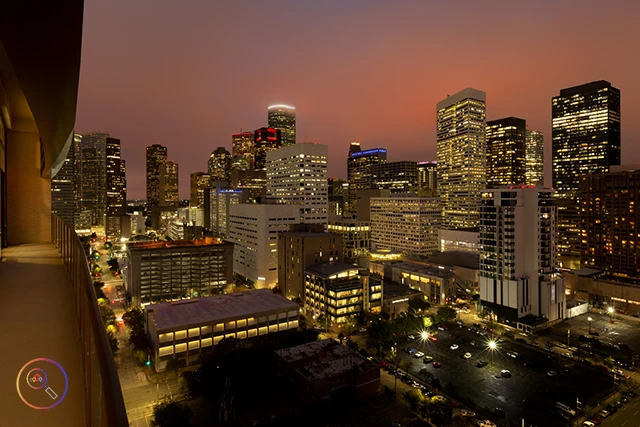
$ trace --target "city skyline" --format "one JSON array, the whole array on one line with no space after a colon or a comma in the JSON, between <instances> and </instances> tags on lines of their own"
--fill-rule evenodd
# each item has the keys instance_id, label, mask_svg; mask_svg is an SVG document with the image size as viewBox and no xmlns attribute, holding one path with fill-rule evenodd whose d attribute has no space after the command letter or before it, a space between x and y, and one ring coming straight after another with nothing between
<instances>
[{"instance_id":1,"label":"city skyline","mask_svg":"<svg viewBox=\"0 0 640 427\"><path fill-rule=\"evenodd\" d=\"M561 89L599 80L607 80L622 91L622 148L626 162L640 163L640 150L632 143L640 138L640 88L632 71L640 68L640 58L629 54L634 13L640 6L626 3L624 8L598 7L596 2L582 2L578 11L570 4L501 5L501 16L493 16L489 5L465 7L375 3L365 8L357 3L346 5L308 4L290 9L287 3L218 6L201 4L187 10L164 3L88 2L85 9L84 42L76 132L89 133L105 129L122 140L123 159L127 161L129 198L145 198L144 147L157 143L169 147L169 159L181 165L180 198L187 198L190 173L207 170L208 155L219 145L231 152L231 134L267 126L267 106L282 103L297 107L297 140L329 145L329 176L346 179L346 158L350 141L358 140L366 147L391 147L388 161L435 160L436 102L469 86L487 92L487 121L512 116L526 118L529 128L545 134L546 180L550 184L551 100ZM237 20L268 15L284 16L291 24L283 28L272 28L267 34L246 32L239 35L231 29ZM279 47L279 55L299 58L287 70L230 66L248 61L267 61L275 40L288 40ZM470 37L478 44L508 50L509 56L486 55L486 49L471 49L462 64L451 46ZM454 17L462 30L446 43L438 43ZM593 61L591 53L604 49L617 61ZM557 49L559 39L571 41L571 51ZM229 43L215 43L223 34L237 34ZM527 16L527 25L518 25L509 16ZM208 25L212 16L225 16L217 26ZM297 31L304 35L298 39L284 36ZM166 51L181 51L180 61Z\"/></svg>"}]
</instances>

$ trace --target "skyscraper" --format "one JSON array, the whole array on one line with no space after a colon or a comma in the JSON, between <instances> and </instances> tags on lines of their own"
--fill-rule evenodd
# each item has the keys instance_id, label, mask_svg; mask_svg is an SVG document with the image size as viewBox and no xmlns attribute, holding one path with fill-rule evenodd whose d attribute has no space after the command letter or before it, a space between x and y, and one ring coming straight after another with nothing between
<instances>
[{"instance_id":1,"label":"skyscraper","mask_svg":"<svg viewBox=\"0 0 640 427\"><path fill-rule=\"evenodd\" d=\"M219 181L230 182L231 166L232 161L231 154L222 146L215 149L212 153L208 161L208 172L211 178L210 180L214 182Z\"/></svg>"},{"instance_id":2,"label":"skyscraper","mask_svg":"<svg viewBox=\"0 0 640 427\"><path fill-rule=\"evenodd\" d=\"M523 185L526 181L526 120L509 116L508 118L494 120L486 122L486 141L487 159L486 174L487 188L491 188L509 185Z\"/></svg>"},{"instance_id":3,"label":"skyscraper","mask_svg":"<svg viewBox=\"0 0 640 427\"><path fill-rule=\"evenodd\" d=\"M417 162L413 161L399 161L395 162L376 163L369 166L368 174L371 179L369 189L383 189L390 190L391 193L401 193L416 192L418 185L418 179Z\"/></svg>"},{"instance_id":4,"label":"skyscraper","mask_svg":"<svg viewBox=\"0 0 640 427\"><path fill-rule=\"evenodd\" d=\"M319 144L307 143L298 143L267 153L267 197L274 199L278 203L298 205L300 210L300 223L317 223L326 225L328 221L328 185L327 168L328 146Z\"/></svg>"},{"instance_id":5,"label":"skyscraper","mask_svg":"<svg viewBox=\"0 0 640 427\"><path fill-rule=\"evenodd\" d=\"M271 128L277 129L281 131L282 146L292 145L296 143L296 112L295 107L280 104L268 107L268 126Z\"/></svg>"},{"instance_id":6,"label":"skyscraper","mask_svg":"<svg viewBox=\"0 0 640 427\"><path fill-rule=\"evenodd\" d=\"M120 140L108 137L106 141L106 214L110 216L118 215L122 216L126 214L126 172L125 161L121 159L121 147Z\"/></svg>"},{"instance_id":7,"label":"skyscraper","mask_svg":"<svg viewBox=\"0 0 640 427\"><path fill-rule=\"evenodd\" d=\"M597 81L561 90L560 95L552 98L552 158L553 186L556 191L555 196L558 200L559 253L571 260L579 258L581 241L580 236L579 188L582 174L609 173L611 165L620 165L620 90L614 87L608 81Z\"/></svg>"},{"instance_id":8,"label":"skyscraper","mask_svg":"<svg viewBox=\"0 0 640 427\"><path fill-rule=\"evenodd\" d=\"M178 164L171 161L165 161L160 167L159 192L160 196L159 201L160 206L167 207L177 207L179 200L179 183Z\"/></svg>"},{"instance_id":9,"label":"skyscraper","mask_svg":"<svg viewBox=\"0 0 640 427\"><path fill-rule=\"evenodd\" d=\"M418 180L418 195L422 197L437 196L437 161L428 161L426 162L418 162L417 166Z\"/></svg>"},{"instance_id":10,"label":"skyscraper","mask_svg":"<svg viewBox=\"0 0 640 427\"><path fill-rule=\"evenodd\" d=\"M81 146L81 151L82 199L81 203L83 212L85 210L90 217L91 225L96 226L104 225L104 221L106 204L106 141L109 136L108 133L99 132L82 135Z\"/></svg>"},{"instance_id":11,"label":"skyscraper","mask_svg":"<svg viewBox=\"0 0 640 427\"><path fill-rule=\"evenodd\" d=\"M160 168L167 160L167 147L157 144L155 144L146 148L146 178L147 200L147 208L150 212L153 207L159 206L160 198Z\"/></svg>"},{"instance_id":12,"label":"skyscraper","mask_svg":"<svg viewBox=\"0 0 640 427\"><path fill-rule=\"evenodd\" d=\"M438 192L441 199L442 213L442 229L461 229L478 227L481 192L486 186L486 93L478 90L467 88L437 103L437 164Z\"/></svg>"},{"instance_id":13,"label":"skyscraper","mask_svg":"<svg viewBox=\"0 0 640 427\"><path fill-rule=\"evenodd\" d=\"M514 327L520 322L529 333L532 323L521 319L528 316L535 322L541 320L554 321L565 317L566 303L564 279L556 272L557 264L557 240L555 208L552 201L552 190L522 186L508 186L485 191L482 195L480 230L480 271L479 276L481 305L496 315L499 321L511 323Z\"/></svg>"},{"instance_id":14,"label":"skyscraper","mask_svg":"<svg viewBox=\"0 0 640 427\"><path fill-rule=\"evenodd\" d=\"M525 176L526 185L544 186L544 138L542 132L531 130L526 130L526 150L525 163L526 167Z\"/></svg>"},{"instance_id":15,"label":"skyscraper","mask_svg":"<svg viewBox=\"0 0 640 427\"><path fill-rule=\"evenodd\" d=\"M254 167L255 170L262 170L266 169L266 156L268 152L276 150L282 146L281 139L281 132L279 129L263 127L254 131L255 162Z\"/></svg>"},{"instance_id":16,"label":"skyscraper","mask_svg":"<svg viewBox=\"0 0 640 427\"><path fill-rule=\"evenodd\" d=\"M196 172L191 174L190 179L190 207L204 207L204 197L205 191L208 191L211 187L212 182L212 178L210 174L202 172Z\"/></svg>"},{"instance_id":17,"label":"skyscraper","mask_svg":"<svg viewBox=\"0 0 640 427\"><path fill-rule=\"evenodd\" d=\"M81 135L74 134L74 138L63 164L56 174L51 179L51 212L57 215L63 220L73 227L75 226L76 215L78 214L76 196L77 187L76 184L76 177L80 175L76 173L76 165L75 156L77 148L81 141Z\"/></svg>"},{"instance_id":18,"label":"skyscraper","mask_svg":"<svg viewBox=\"0 0 640 427\"><path fill-rule=\"evenodd\" d=\"M242 129L240 132L232 135L232 155L234 159L234 162L239 162L240 157L246 159L249 163L249 168L253 169L255 165L255 155L254 136L254 132L242 132Z\"/></svg>"},{"instance_id":19,"label":"skyscraper","mask_svg":"<svg viewBox=\"0 0 640 427\"><path fill-rule=\"evenodd\" d=\"M387 159L387 150L384 148L377 148L364 151L361 151L359 143L351 143L349 153L347 160L347 177L349 184L349 188L346 206L348 212L354 213L356 209L357 190L365 190L371 188L371 172L369 166L375 164L382 163L386 163Z\"/></svg>"}]
</instances>

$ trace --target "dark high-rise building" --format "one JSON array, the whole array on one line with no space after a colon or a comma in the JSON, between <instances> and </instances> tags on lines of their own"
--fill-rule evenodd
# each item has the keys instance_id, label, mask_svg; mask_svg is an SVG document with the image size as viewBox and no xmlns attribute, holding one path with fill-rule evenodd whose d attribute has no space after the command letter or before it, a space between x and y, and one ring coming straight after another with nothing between
<instances>
[{"instance_id":1,"label":"dark high-rise building","mask_svg":"<svg viewBox=\"0 0 640 427\"><path fill-rule=\"evenodd\" d=\"M82 210L85 211L90 218L90 225L97 226L104 225L104 221L106 204L106 141L109 136L109 133L93 133L82 135L81 146L81 155L82 197L81 202Z\"/></svg>"},{"instance_id":2,"label":"dark high-rise building","mask_svg":"<svg viewBox=\"0 0 640 427\"><path fill-rule=\"evenodd\" d=\"M119 215L122 216L126 214L126 174L125 161L121 159L121 147L120 140L108 137L106 141L106 215L111 216Z\"/></svg>"},{"instance_id":3,"label":"dark high-rise building","mask_svg":"<svg viewBox=\"0 0 640 427\"><path fill-rule=\"evenodd\" d=\"M525 176L526 185L544 186L544 138L542 132L531 130L526 130L526 150L525 163L526 167Z\"/></svg>"},{"instance_id":4,"label":"dark high-rise building","mask_svg":"<svg viewBox=\"0 0 640 427\"><path fill-rule=\"evenodd\" d=\"M196 172L191 174L190 179L190 207L204 207L205 190L206 191L211 188L212 180L212 175L202 172Z\"/></svg>"},{"instance_id":5,"label":"dark high-rise building","mask_svg":"<svg viewBox=\"0 0 640 427\"><path fill-rule=\"evenodd\" d=\"M255 163L254 131L243 133L241 129L240 133L232 134L232 149L233 163L241 163L241 159L245 159L249 164L249 168L253 170ZM243 166L238 168L242 170L247 170Z\"/></svg>"},{"instance_id":6,"label":"dark high-rise building","mask_svg":"<svg viewBox=\"0 0 640 427\"><path fill-rule=\"evenodd\" d=\"M273 105L268 108L268 126L271 128L277 129L281 131L282 146L292 145L296 143L296 112L295 107L284 105Z\"/></svg>"},{"instance_id":7,"label":"dark high-rise building","mask_svg":"<svg viewBox=\"0 0 640 427\"><path fill-rule=\"evenodd\" d=\"M76 174L76 160L75 155L77 150L76 146L80 144L82 135L74 134L74 139L63 164L56 174L51 179L51 212L57 215L63 220L73 227L75 226L76 215L78 214L77 197L77 177L81 175Z\"/></svg>"},{"instance_id":8,"label":"dark high-rise building","mask_svg":"<svg viewBox=\"0 0 640 427\"><path fill-rule=\"evenodd\" d=\"M208 172L211 177L211 181L230 182L232 159L231 154L223 147L217 147L212 153L208 161Z\"/></svg>"},{"instance_id":9,"label":"dark high-rise building","mask_svg":"<svg viewBox=\"0 0 640 427\"><path fill-rule=\"evenodd\" d=\"M427 162L418 162L417 166L418 182L418 195L422 197L437 196L437 161L429 161Z\"/></svg>"},{"instance_id":10,"label":"dark high-rise building","mask_svg":"<svg viewBox=\"0 0 640 427\"><path fill-rule=\"evenodd\" d=\"M171 161L167 161L160 166L159 192L160 194L159 205L165 207L177 207L179 203L179 171L178 164Z\"/></svg>"},{"instance_id":11,"label":"dark high-rise building","mask_svg":"<svg viewBox=\"0 0 640 427\"><path fill-rule=\"evenodd\" d=\"M413 192L417 191L418 179L417 162L411 161L400 161L396 162L377 163L369 165L369 175L371 181L369 187L371 189L381 189L390 190L391 193L402 193Z\"/></svg>"},{"instance_id":12,"label":"dark high-rise building","mask_svg":"<svg viewBox=\"0 0 640 427\"><path fill-rule=\"evenodd\" d=\"M486 154L487 164L486 174L487 188L512 185L524 185L526 181L526 121L520 118L510 117L486 122Z\"/></svg>"},{"instance_id":13,"label":"dark high-rise building","mask_svg":"<svg viewBox=\"0 0 640 427\"><path fill-rule=\"evenodd\" d=\"M160 168L167 160L167 147L157 144L155 144L146 148L146 178L147 200L147 207L150 212L153 207L159 206L160 198Z\"/></svg>"},{"instance_id":14,"label":"dark high-rise building","mask_svg":"<svg viewBox=\"0 0 640 427\"><path fill-rule=\"evenodd\" d=\"M361 151L361 147L360 142L352 142L350 143L349 152L349 157L352 153L353 154Z\"/></svg>"},{"instance_id":15,"label":"dark high-rise building","mask_svg":"<svg viewBox=\"0 0 640 427\"><path fill-rule=\"evenodd\" d=\"M640 225L640 165L634 166L613 166L610 173L582 175L580 186L581 262L584 267L593 266L604 270L613 276L640 279L640 237L638 225Z\"/></svg>"},{"instance_id":16,"label":"dark high-rise building","mask_svg":"<svg viewBox=\"0 0 640 427\"><path fill-rule=\"evenodd\" d=\"M281 133L279 129L263 127L254 131L255 162L254 166L255 170L266 170L266 153L270 151L274 151L282 146Z\"/></svg>"},{"instance_id":17,"label":"dark high-rise building","mask_svg":"<svg viewBox=\"0 0 640 427\"><path fill-rule=\"evenodd\" d=\"M349 183L349 190L347 200L347 211L355 213L356 193L359 190L371 189L371 182L370 165L381 163L386 163L387 159L387 150L383 148L377 148L364 151L360 151L360 145L352 143L350 147L350 153L347 160L347 176Z\"/></svg>"},{"instance_id":18,"label":"dark high-rise building","mask_svg":"<svg viewBox=\"0 0 640 427\"><path fill-rule=\"evenodd\" d=\"M579 192L581 176L589 174L609 173L611 165L620 165L620 91L605 80L560 90L560 96L552 97L552 157L553 185L558 205L558 224L559 242L558 247L560 255L575 259L579 258L581 245L580 232Z\"/></svg>"}]
</instances>

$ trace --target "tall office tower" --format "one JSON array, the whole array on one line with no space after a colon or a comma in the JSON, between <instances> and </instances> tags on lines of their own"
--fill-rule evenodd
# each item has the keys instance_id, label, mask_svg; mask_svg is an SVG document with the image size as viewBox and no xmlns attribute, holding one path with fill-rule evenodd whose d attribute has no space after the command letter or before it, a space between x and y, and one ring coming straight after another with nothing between
<instances>
[{"instance_id":1,"label":"tall office tower","mask_svg":"<svg viewBox=\"0 0 640 427\"><path fill-rule=\"evenodd\" d=\"M552 159L553 187L556 191L558 211L559 253L564 258L563 265L570 267L577 267L575 260L580 257L580 228L579 195L580 179L582 175L609 172L611 165L620 165L620 91L604 80L560 90L560 95L552 98Z\"/></svg>"},{"instance_id":2,"label":"tall office tower","mask_svg":"<svg viewBox=\"0 0 640 427\"><path fill-rule=\"evenodd\" d=\"M155 144L150 146L146 147L146 182L147 208L149 212L155 207L159 206L160 198L160 173L161 167L167 160L167 147L157 144Z\"/></svg>"},{"instance_id":3,"label":"tall office tower","mask_svg":"<svg viewBox=\"0 0 640 427\"><path fill-rule=\"evenodd\" d=\"M345 180L330 178L328 180L328 196L329 210L328 212L329 218L338 216L341 217L344 213L344 206L346 197L345 197L348 190L348 184Z\"/></svg>"},{"instance_id":4,"label":"tall office tower","mask_svg":"<svg viewBox=\"0 0 640 427\"><path fill-rule=\"evenodd\" d=\"M418 177L417 162L409 161L399 161L397 162L390 162L373 164L369 166L368 174L371 181L369 187L371 189L383 189L388 190L392 193L404 193L417 191L418 181Z\"/></svg>"},{"instance_id":5,"label":"tall office tower","mask_svg":"<svg viewBox=\"0 0 640 427\"><path fill-rule=\"evenodd\" d=\"M159 203L161 207L177 207L179 202L179 173L178 164L171 161L167 161L160 166L159 192L160 194Z\"/></svg>"},{"instance_id":6,"label":"tall office tower","mask_svg":"<svg viewBox=\"0 0 640 427\"><path fill-rule=\"evenodd\" d=\"M246 203L253 203L258 202L266 196L266 170L248 170L244 171L238 170L233 170L231 176L231 188L234 189L242 190L246 198Z\"/></svg>"},{"instance_id":7,"label":"tall office tower","mask_svg":"<svg viewBox=\"0 0 640 427\"><path fill-rule=\"evenodd\" d=\"M233 269L236 276L236 281L247 283L256 288L273 288L278 282L278 269L277 236L279 232L288 231L291 224L298 224L300 220L300 211L298 207L293 205L271 204L235 204L230 207L229 216L229 231L228 240L234 244Z\"/></svg>"},{"instance_id":8,"label":"tall office tower","mask_svg":"<svg viewBox=\"0 0 640 427\"><path fill-rule=\"evenodd\" d=\"M437 185L442 207L442 229L455 230L478 227L481 192L486 186L486 93L475 89L467 88L437 103Z\"/></svg>"},{"instance_id":9,"label":"tall office tower","mask_svg":"<svg viewBox=\"0 0 640 427\"><path fill-rule=\"evenodd\" d=\"M220 181L229 183L230 181L232 158L230 153L223 147L217 147L212 153L208 161L208 172L211 177L211 181L215 182Z\"/></svg>"},{"instance_id":10,"label":"tall office tower","mask_svg":"<svg viewBox=\"0 0 640 427\"><path fill-rule=\"evenodd\" d=\"M209 229L216 236L225 238L229 232L229 223L228 219L231 205L245 203L245 196L242 190L223 188L218 187L216 188L208 189L205 194L209 196L205 198L205 208L208 201L208 208L205 212L205 227Z\"/></svg>"},{"instance_id":11,"label":"tall office tower","mask_svg":"<svg viewBox=\"0 0 640 427\"><path fill-rule=\"evenodd\" d=\"M211 188L212 181L212 177L210 174L202 172L196 172L191 174L190 179L190 207L197 207L201 208L204 207L204 193Z\"/></svg>"},{"instance_id":12,"label":"tall office tower","mask_svg":"<svg viewBox=\"0 0 640 427\"><path fill-rule=\"evenodd\" d=\"M238 133L232 134L232 155L235 161L239 161L236 159L243 158L249 162L249 166L252 170L255 165L255 156L254 133L253 131L249 132L242 132L242 130Z\"/></svg>"},{"instance_id":13,"label":"tall office tower","mask_svg":"<svg viewBox=\"0 0 640 427\"><path fill-rule=\"evenodd\" d=\"M106 156L105 152L106 148L106 141L109 136L109 133L91 133L82 136L81 149L82 200L82 210L87 212L90 217L91 226L99 226L104 225L105 210L106 204Z\"/></svg>"},{"instance_id":14,"label":"tall office tower","mask_svg":"<svg viewBox=\"0 0 640 427\"><path fill-rule=\"evenodd\" d=\"M297 143L267 153L267 198L275 199L277 203L296 205L300 208L300 219L302 223L318 223L326 225L328 220L328 191L327 168L328 146L319 144L307 143Z\"/></svg>"},{"instance_id":15,"label":"tall office tower","mask_svg":"<svg viewBox=\"0 0 640 427\"><path fill-rule=\"evenodd\" d=\"M539 131L527 130L526 133L526 148L525 163L526 167L525 176L525 181L526 185L532 185L544 187L544 140L543 133Z\"/></svg>"},{"instance_id":16,"label":"tall office tower","mask_svg":"<svg viewBox=\"0 0 640 427\"><path fill-rule=\"evenodd\" d=\"M284 105L273 105L268 108L268 127L276 129L281 130L282 146L292 145L296 143L296 112L295 107Z\"/></svg>"},{"instance_id":17,"label":"tall office tower","mask_svg":"<svg viewBox=\"0 0 640 427\"><path fill-rule=\"evenodd\" d=\"M354 213L356 209L356 195L358 190L366 190L371 188L371 178L369 166L373 164L382 163L386 163L387 159L387 150L383 148L377 148L360 152L360 143L351 143L347 163L347 177L349 184L349 189L347 199L347 212Z\"/></svg>"},{"instance_id":18,"label":"tall office tower","mask_svg":"<svg viewBox=\"0 0 640 427\"><path fill-rule=\"evenodd\" d=\"M539 324L540 320L554 321L565 317L566 301L564 280L557 272L557 249L556 210L552 200L553 190L523 186L508 186L485 191L482 195L480 234L480 298L482 306L495 314L500 322L506 322L530 333L532 325Z\"/></svg>"},{"instance_id":19,"label":"tall office tower","mask_svg":"<svg viewBox=\"0 0 640 427\"><path fill-rule=\"evenodd\" d=\"M398 250L407 255L427 256L438 250L438 231L441 217L440 202L437 197L425 198L398 195L391 197L371 198L370 216L371 230L371 241L376 250L385 249Z\"/></svg>"},{"instance_id":20,"label":"tall office tower","mask_svg":"<svg viewBox=\"0 0 640 427\"><path fill-rule=\"evenodd\" d=\"M637 228L640 223L640 164L631 166L611 166L611 173L583 175L581 179L580 196L581 234L581 266L586 267L592 266L604 270L611 276L626 278L640 279L640 235Z\"/></svg>"},{"instance_id":21,"label":"tall office tower","mask_svg":"<svg viewBox=\"0 0 640 427\"><path fill-rule=\"evenodd\" d=\"M281 131L278 129L262 127L264 128L257 129L254 133L254 139L255 155L254 170L266 170L266 161L267 153L278 149L282 147L281 140Z\"/></svg>"},{"instance_id":22,"label":"tall office tower","mask_svg":"<svg viewBox=\"0 0 640 427\"><path fill-rule=\"evenodd\" d=\"M417 186L418 188L417 192L420 197L430 197L437 196L437 161L429 161L427 162L418 162L417 165L418 182Z\"/></svg>"},{"instance_id":23,"label":"tall office tower","mask_svg":"<svg viewBox=\"0 0 640 427\"><path fill-rule=\"evenodd\" d=\"M360 265L367 265L358 263L361 260L365 260L367 263L371 248L371 230L369 221L361 221L354 219L329 219L328 232L342 235L343 245L343 252L344 262Z\"/></svg>"},{"instance_id":24,"label":"tall office tower","mask_svg":"<svg viewBox=\"0 0 640 427\"><path fill-rule=\"evenodd\" d=\"M81 135L74 134L74 138L63 164L55 175L51 179L51 212L55 214L70 225L73 229L79 212L78 210L76 193L77 189L76 180L76 161L75 157L76 151L76 146L80 144L81 139Z\"/></svg>"},{"instance_id":25,"label":"tall office tower","mask_svg":"<svg viewBox=\"0 0 640 427\"><path fill-rule=\"evenodd\" d=\"M526 181L526 121L520 118L510 117L486 122L486 184L488 188L510 185L524 185Z\"/></svg>"},{"instance_id":26,"label":"tall office tower","mask_svg":"<svg viewBox=\"0 0 640 427\"><path fill-rule=\"evenodd\" d=\"M237 170L240 171L248 171L253 170L252 167L251 162L246 157L242 156L234 156L231 160L231 171Z\"/></svg>"},{"instance_id":27,"label":"tall office tower","mask_svg":"<svg viewBox=\"0 0 640 427\"><path fill-rule=\"evenodd\" d=\"M106 214L110 216L113 215L126 215L126 174L125 161L121 159L121 144L119 139L111 138L107 138L106 143Z\"/></svg>"}]
</instances>

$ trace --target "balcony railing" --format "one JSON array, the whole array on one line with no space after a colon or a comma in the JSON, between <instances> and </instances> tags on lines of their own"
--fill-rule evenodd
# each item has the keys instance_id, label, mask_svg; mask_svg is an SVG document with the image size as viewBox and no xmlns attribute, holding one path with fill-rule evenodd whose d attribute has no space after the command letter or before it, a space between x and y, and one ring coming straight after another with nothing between
<instances>
[{"instance_id":1,"label":"balcony railing","mask_svg":"<svg viewBox=\"0 0 640 427\"><path fill-rule=\"evenodd\" d=\"M86 417L86 425L94 427L129 427L115 362L100 314L94 289L89 271L87 255L74 229L54 214L52 214L51 239L61 256L69 276L73 297L82 354Z\"/></svg>"}]
</instances>

